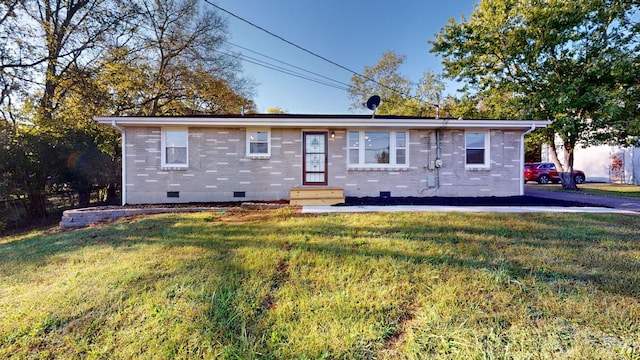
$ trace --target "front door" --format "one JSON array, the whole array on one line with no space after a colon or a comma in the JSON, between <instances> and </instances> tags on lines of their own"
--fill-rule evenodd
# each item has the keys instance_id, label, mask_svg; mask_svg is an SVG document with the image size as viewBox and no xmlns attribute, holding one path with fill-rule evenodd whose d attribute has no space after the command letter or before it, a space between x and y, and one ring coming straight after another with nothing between
<instances>
[{"instance_id":1,"label":"front door","mask_svg":"<svg viewBox=\"0 0 640 360\"><path fill-rule=\"evenodd\" d=\"M328 150L327 133L325 132L303 132L303 185L327 185L327 166L328 162L327 155Z\"/></svg>"}]
</instances>

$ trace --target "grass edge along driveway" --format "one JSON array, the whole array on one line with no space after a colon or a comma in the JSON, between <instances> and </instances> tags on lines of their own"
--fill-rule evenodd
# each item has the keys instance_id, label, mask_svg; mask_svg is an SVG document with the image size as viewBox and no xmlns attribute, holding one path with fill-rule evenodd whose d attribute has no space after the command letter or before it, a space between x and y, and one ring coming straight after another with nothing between
<instances>
[{"instance_id":1,"label":"grass edge along driveway","mask_svg":"<svg viewBox=\"0 0 640 360\"><path fill-rule=\"evenodd\" d=\"M640 355L640 271L639 216L580 214L515 214L411 213L303 215L288 208L270 211L158 215L129 219L85 229L61 232L37 232L0 238L0 357L33 358L270 358L329 359L395 358L406 359L496 358L637 359Z\"/></svg>"}]
</instances>

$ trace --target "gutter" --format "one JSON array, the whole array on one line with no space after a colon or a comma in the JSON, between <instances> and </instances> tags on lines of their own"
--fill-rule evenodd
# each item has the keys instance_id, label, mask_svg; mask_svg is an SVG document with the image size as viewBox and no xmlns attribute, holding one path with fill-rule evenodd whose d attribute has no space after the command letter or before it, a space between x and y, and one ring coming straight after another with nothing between
<instances>
[{"instance_id":1,"label":"gutter","mask_svg":"<svg viewBox=\"0 0 640 360\"><path fill-rule=\"evenodd\" d=\"M524 173L523 168L524 170L525 156L525 136L535 130L536 130L536 123L532 123L530 129L529 129L521 134L521 138L520 141L521 145L520 160L520 196L524 196Z\"/></svg>"},{"instance_id":2,"label":"gutter","mask_svg":"<svg viewBox=\"0 0 640 360\"><path fill-rule=\"evenodd\" d=\"M519 130L528 128L532 122L519 120L475 120L404 118L400 119L370 118L304 117L266 118L238 117L233 118L225 117L169 117L94 117L97 122L112 125L114 119L120 124L126 126L177 126L200 127L260 127L283 128L311 128L320 126L328 128L352 128L356 129L377 128L432 129L461 129L476 128L485 129L490 128L513 129ZM536 121L536 126L543 126L548 125L549 121Z\"/></svg>"},{"instance_id":3,"label":"gutter","mask_svg":"<svg viewBox=\"0 0 640 360\"><path fill-rule=\"evenodd\" d=\"M115 119L113 119L111 125L116 129L122 134L121 148L122 158L121 163L122 171L121 169L122 177L122 185L121 189L122 203L121 205L126 205L127 194L126 189L127 189L126 182L126 134L123 128L118 126Z\"/></svg>"}]
</instances>

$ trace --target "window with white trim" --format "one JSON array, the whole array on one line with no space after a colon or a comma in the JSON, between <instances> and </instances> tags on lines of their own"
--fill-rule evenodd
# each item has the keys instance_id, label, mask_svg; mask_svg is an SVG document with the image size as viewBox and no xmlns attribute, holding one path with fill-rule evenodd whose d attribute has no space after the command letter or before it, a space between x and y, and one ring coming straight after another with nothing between
<instances>
[{"instance_id":1,"label":"window with white trim","mask_svg":"<svg viewBox=\"0 0 640 360\"><path fill-rule=\"evenodd\" d=\"M468 168L487 168L490 166L489 155L489 131L467 131L465 134L465 166Z\"/></svg>"},{"instance_id":2,"label":"window with white trim","mask_svg":"<svg viewBox=\"0 0 640 360\"><path fill-rule=\"evenodd\" d=\"M258 129L254 130L247 130L246 133L246 152L247 156L252 157L266 157L270 156L270 131L266 129Z\"/></svg>"},{"instance_id":3,"label":"window with white trim","mask_svg":"<svg viewBox=\"0 0 640 360\"><path fill-rule=\"evenodd\" d=\"M161 165L165 167L188 167L188 128L163 128L161 135Z\"/></svg>"},{"instance_id":4,"label":"window with white trim","mask_svg":"<svg viewBox=\"0 0 640 360\"><path fill-rule=\"evenodd\" d=\"M404 167L408 166L408 155L407 132L399 131L361 130L361 131L348 131L348 163L350 167L382 168L393 167Z\"/></svg>"}]
</instances>

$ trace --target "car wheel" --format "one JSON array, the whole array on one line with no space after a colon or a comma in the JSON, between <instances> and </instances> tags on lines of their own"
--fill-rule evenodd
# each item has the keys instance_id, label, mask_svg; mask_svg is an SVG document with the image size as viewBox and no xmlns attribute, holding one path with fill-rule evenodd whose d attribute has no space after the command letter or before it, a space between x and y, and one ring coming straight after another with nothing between
<instances>
[{"instance_id":1,"label":"car wheel","mask_svg":"<svg viewBox=\"0 0 640 360\"><path fill-rule=\"evenodd\" d=\"M549 176L547 175L541 175L540 177L539 175L538 182L540 184L548 184L549 182Z\"/></svg>"},{"instance_id":2,"label":"car wheel","mask_svg":"<svg viewBox=\"0 0 640 360\"><path fill-rule=\"evenodd\" d=\"M581 174L577 174L574 178L575 183L578 184L582 184L585 180L585 179L584 175Z\"/></svg>"}]
</instances>

